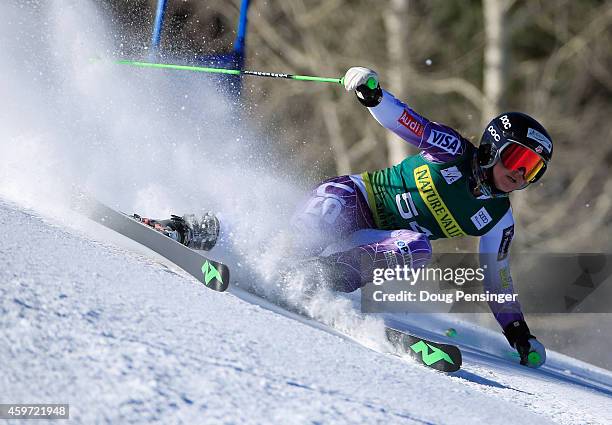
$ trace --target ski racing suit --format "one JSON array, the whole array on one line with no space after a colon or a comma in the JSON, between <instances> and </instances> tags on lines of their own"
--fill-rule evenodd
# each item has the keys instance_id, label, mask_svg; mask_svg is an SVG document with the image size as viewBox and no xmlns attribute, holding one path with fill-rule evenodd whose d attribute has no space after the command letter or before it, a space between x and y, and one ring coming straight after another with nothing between
<instances>
[{"instance_id":1,"label":"ski racing suit","mask_svg":"<svg viewBox=\"0 0 612 425\"><path fill-rule=\"evenodd\" d=\"M380 124L421 150L420 154L408 157L398 165L378 171L335 177L325 181L316 187L294 215L293 223L300 235L300 246L306 256L325 256L342 270L340 282L334 282L334 290L351 292L363 286L375 268L385 268L392 264L416 268L426 265L431 259L432 250L430 240L468 235L480 237L479 250L481 258L486 258L484 289L495 294L514 294L508 256L514 232L514 224L510 202L507 197L496 198L474 197L469 183L476 148L452 128L430 121L417 113L383 89L382 102L368 110ZM524 319L518 301L501 303L490 302L489 306L503 330L511 322ZM365 269L363 258L369 259Z\"/></svg>"}]
</instances>

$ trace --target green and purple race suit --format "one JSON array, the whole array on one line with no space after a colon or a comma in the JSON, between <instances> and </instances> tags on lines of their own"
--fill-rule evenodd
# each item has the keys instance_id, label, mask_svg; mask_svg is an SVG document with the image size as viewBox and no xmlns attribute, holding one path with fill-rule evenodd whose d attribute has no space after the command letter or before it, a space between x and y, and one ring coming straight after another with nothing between
<instances>
[{"instance_id":1,"label":"green and purple race suit","mask_svg":"<svg viewBox=\"0 0 612 425\"><path fill-rule=\"evenodd\" d=\"M333 258L345 271L344 280L337 289L350 292L364 285L363 255L369 258L371 267L382 268L397 264L416 268L429 262L431 258L430 240L468 235L480 237L480 253L487 263L485 270L485 289L495 294L513 294L508 255L514 232L512 212L508 198L475 197L470 186L475 147L452 128L427 120L384 90L382 102L368 110L380 124L421 150L420 154L408 157L399 164L382 170L354 175L337 177L324 182L315 189L294 218L294 222L303 235L302 245L308 255L323 255ZM523 319L519 302L488 303L502 328L514 321Z\"/></svg>"}]
</instances>

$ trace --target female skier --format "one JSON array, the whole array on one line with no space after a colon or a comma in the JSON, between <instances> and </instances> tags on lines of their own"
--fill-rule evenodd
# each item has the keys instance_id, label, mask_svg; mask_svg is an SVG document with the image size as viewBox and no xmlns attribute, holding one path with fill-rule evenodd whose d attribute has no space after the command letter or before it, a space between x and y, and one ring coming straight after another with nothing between
<instances>
[{"instance_id":1,"label":"female skier","mask_svg":"<svg viewBox=\"0 0 612 425\"><path fill-rule=\"evenodd\" d=\"M542 177L552 156L552 141L544 127L528 115L517 112L507 112L493 118L484 130L479 147L475 147L452 128L426 119L379 86L377 73L364 67L352 67L345 73L344 82L346 90L355 92L357 98L380 124L421 150L420 154L408 157L399 164L379 171L335 177L325 181L316 187L294 217L293 222L300 236L299 242L305 258L315 256L317 264L326 269L328 285L335 291L351 292L371 281L374 269L399 266L420 267L430 262L432 250L430 240L468 235L480 237L479 250L483 257L488 258L484 284L486 290L495 294L514 294L508 256L514 232L514 222L508 193L525 188ZM491 302L490 307L510 344L519 354L523 365L539 368L546 360L545 347L530 333L518 301L501 303Z\"/></svg>"}]
</instances>

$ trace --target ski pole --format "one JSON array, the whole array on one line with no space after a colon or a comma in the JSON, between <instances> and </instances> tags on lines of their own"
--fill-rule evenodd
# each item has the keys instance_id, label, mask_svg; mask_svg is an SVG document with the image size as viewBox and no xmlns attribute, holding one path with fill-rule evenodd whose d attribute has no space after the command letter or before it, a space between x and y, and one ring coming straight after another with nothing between
<instances>
[{"instance_id":1,"label":"ski pole","mask_svg":"<svg viewBox=\"0 0 612 425\"><path fill-rule=\"evenodd\" d=\"M284 73L276 73L256 71L227 69L207 67L191 66L183 65L142 62L127 60L118 60L118 64L149 68L168 69L221 74L238 75L247 75L261 77L290 79L294 80L333 83L344 85L344 78L330 78L311 76L286 74ZM375 79L371 78L366 83L369 88L375 89L378 83Z\"/></svg>"}]
</instances>

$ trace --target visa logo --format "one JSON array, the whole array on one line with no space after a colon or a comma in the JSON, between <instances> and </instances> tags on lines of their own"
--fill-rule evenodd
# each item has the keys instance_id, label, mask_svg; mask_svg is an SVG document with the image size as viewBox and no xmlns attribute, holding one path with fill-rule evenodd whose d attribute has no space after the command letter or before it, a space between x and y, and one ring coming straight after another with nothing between
<instances>
[{"instance_id":1,"label":"visa logo","mask_svg":"<svg viewBox=\"0 0 612 425\"><path fill-rule=\"evenodd\" d=\"M461 146L461 144L458 138L450 134L436 130L432 130L427 141L431 145L438 147L451 154L456 154Z\"/></svg>"}]
</instances>

